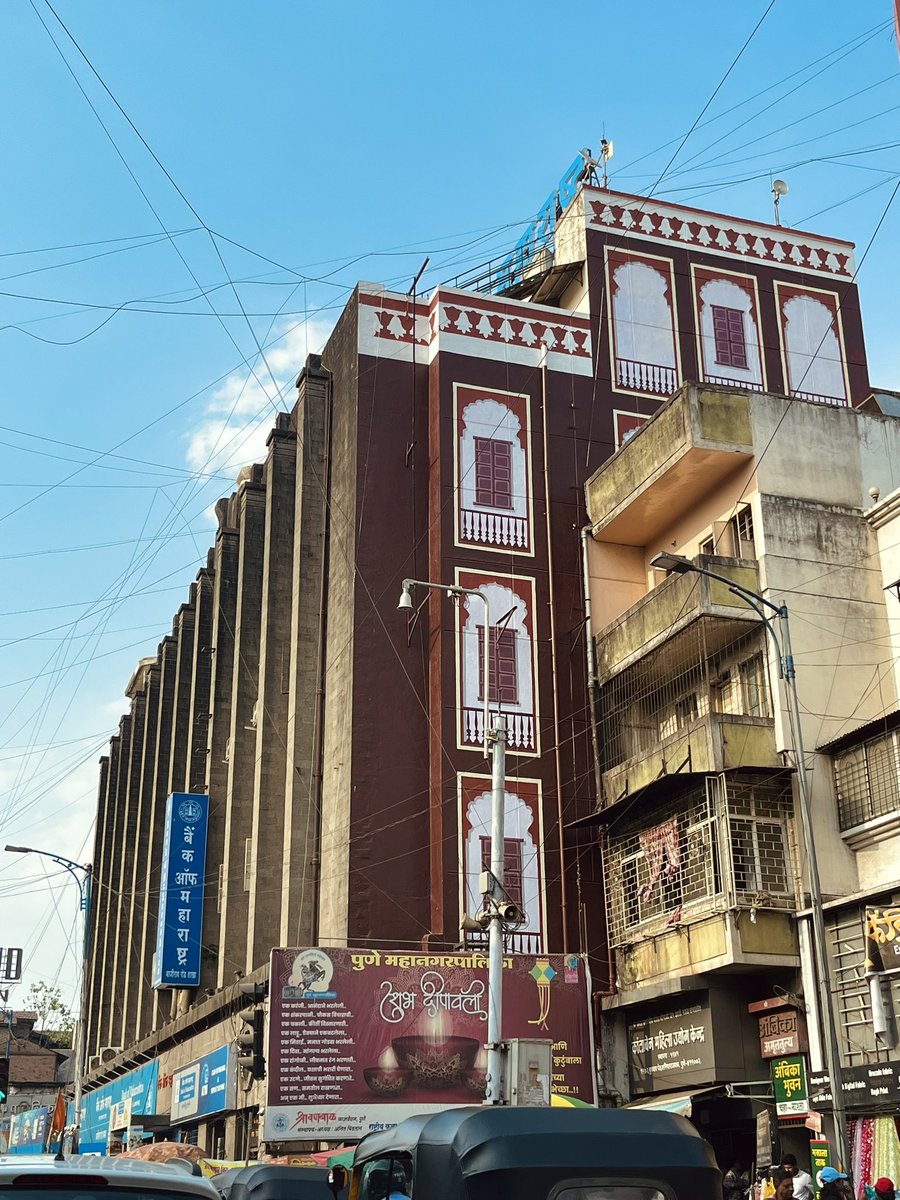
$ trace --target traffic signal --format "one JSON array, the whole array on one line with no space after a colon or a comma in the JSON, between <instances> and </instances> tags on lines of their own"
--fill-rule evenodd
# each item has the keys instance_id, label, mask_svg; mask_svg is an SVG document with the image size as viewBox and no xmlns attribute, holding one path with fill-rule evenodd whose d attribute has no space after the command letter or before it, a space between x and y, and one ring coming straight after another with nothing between
<instances>
[{"instance_id":1,"label":"traffic signal","mask_svg":"<svg viewBox=\"0 0 900 1200\"><path fill-rule=\"evenodd\" d=\"M252 1006L243 1009L238 1012L238 1018L246 1027L235 1037L239 1049L238 1064L247 1071L251 1079L257 1080L265 1077L266 1069L264 1049L264 1036L265 1016L263 1004L268 992L268 985L264 982L241 981L238 986L240 991L254 1002Z\"/></svg>"},{"instance_id":2,"label":"traffic signal","mask_svg":"<svg viewBox=\"0 0 900 1200\"><path fill-rule=\"evenodd\" d=\"M9 1088L10 1060L8 1056L5 1056L0 1059L0 1103L5 1103Z\"/></svg>"}]
</instances>

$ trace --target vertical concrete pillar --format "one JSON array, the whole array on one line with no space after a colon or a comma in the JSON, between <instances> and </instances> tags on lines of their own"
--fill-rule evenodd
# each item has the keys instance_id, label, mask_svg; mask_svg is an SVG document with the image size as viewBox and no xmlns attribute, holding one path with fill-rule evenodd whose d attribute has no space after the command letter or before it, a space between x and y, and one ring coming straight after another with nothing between
<instances>
[{"instance_id":1,"label":"vertical concrete pillar","mask_svg":"<svg viewBox=\"0 0 900 1200\"><path fill-rule=\"evenodd\" d=\"M189 601L181 606L175 620L173 633L177 641L177 657L173 720L169 767L168 793L187 791L187 751L191 726L191 698L195 633L195 601L197 585L191 584Z\"/></svg>"},{"instance_id":2,"label":"vertical concrete pillar","mask_svg":"<svg viewBox=\"0 0 900 1200\"><path fill-rule=\"evenodd\" d=\"M239 540L238 584L234 631L234 651L231 724L227 750L228 770L226 789L226 868L223 873L220 951L220 980L231 982L234 970L246 971L248 967L248 926L249 892L245 886L252 877L255 864L251 842L256 751L262 573L264 552L265 496L262 466L256 465L241 472L237 498L237 517ZM240 960L240 967L226 966L225 954L231 959Z\"/></svg>"},{"instance_id":3,"label":"vertical concrete pillar","mask_svg":"<svg viewBox=\"0 0 900 1200\"><path fill-rule=\"evenodd\" d=\"M296 438L288 413L279 413L267 440L268 454L264 469L265 491L265 516L260 625L258 701L256 707L256 742L251 839L255 868L249 885L247 971L266 962L280 926L282 891L282 858L285 835L285 810L281 795L284 785L287 754L287 714L290 677L296 457Z\"/></svg>"},{"instance_id":4,"label":"vertical concrete pillar","mask_svg":"<svg viewBox=\"0 0 900 1200\"><path fill-rule=\"evenodd\" d=\"M111 853L104 878L97 882L108 893L104 927L101 937L104 962L101 975L100 1020L98 1035L100 1046L117 1045L110 1039L115 1020L114 1008L117 1002L114 992L114 977L109 958L119 924L121 898L119 850L124 822L131 740L131 716L125 715L120 718L117 759L115 777L110 779L110 804L113 814L111 833Z\"/></svg>"},{"instance_id":5,"label":"vertical concrete pillar","mask_svg":"<svg viewBox=\"0 0 900 1200\"><path fill-rule=\"evenodd\" d=\"M85 1027L84 1050L86 1058L97 1054L99 1050L98 1036L102 964L105 947L103 939L108 901L108 889L104 886L111 848L111 830L112 812L109 801L110 774L115 772L117 765L113 765L118 753L118 739L114 738L110 742L110 754L100 758L100 778L98 790L98 802L93 859L94 881L90 914L90 954L86 967L88 978L85 991L87 1011L81 1015Z\"/></svg>"},{"instance_id":6,"label":"vertical concrete pillar","mask_svg":"<svg viewBox=\"0 0 900 1200\"><path fill-rule=\"evenodd\" d=\"M124 987L124 1044L128 1044L138 1037L139 980L142 963L141 941L138 935L143 923L145 895L145 878L149 865L149 835L153 811L153 790L160 687L159 661L155 658L143 660L138 668L143 674L144 720L135 843L129 887L128 941Z\"/></svg>"},{"instance_id":7,"label":"vertical concrete pillar","mask_svg":"<svg viewBox=\"0 0 900 1200\"><path fill-rule=\"evenodd\" d=\"M211 949L210 957L201 959L201 986L214 988L233 978L232 971L243 968L243 942L238 953L232 953L221 938L221 919L224 876L238 864L243 871L243 845L232 855L226 839L227 815L228 760L230 749L234 663L234 633L236 618L240 540L239 536L237 495L218 501L216 510L219 526L213 553L214 581L212 603L210 720L208 724L205 789L210 797L207 850L207 878L209 886L204 912L203 943Z\"/></svg>"},{"instance_id":8,"label":"vertical concrete pillar","mask_svg":"<svg viewBox=\"0 0 900 1200\"><path fill-rule=\"evenodd\" d=\"M158 995L148 982L151 978L156 939L161 856L170 761L177 653L177 643L174 637L167 635L160 644L158 651L159 690L155 752L152 771L151 809L147 826L147 854L143 878L143 908L141 922L134 935L139 938L140 970L137 977L138 1001L137 1027L143 1033L155 1028L157 1023Z\"/></svg>"},{"instance_id":9,"label":"vertical concrete pillar","mask_svg":"<svg viewBox=\"0 0 900 1200\"><path fill-rule=\"evenodd\" d=\"M212 616L214 592L213 552L209 553L207 566L198 573L195 594L195 630L190 703L191 720L187 748L187 791L203 793L206 789L209 726L212 649Z\"/></svg>"},{"instance_id":10,"label":"vertical concrete pillar","mask_svg":"<svg viewBox=\"0 0 900 1200\"><path fill-rule=\"evenodd\" d=\"M298 382L298 398L293 415L296 437L296 489L289 662L287 708L287 748L284 793L284 836L281 866L280 945L308 945L314 936L316 895L318 884L318 837L321 796L321 745L324 708L324 570L327 524L327 455L325 439L329 376L318 356L310 356Z\"/></svg>"}]
</instances>

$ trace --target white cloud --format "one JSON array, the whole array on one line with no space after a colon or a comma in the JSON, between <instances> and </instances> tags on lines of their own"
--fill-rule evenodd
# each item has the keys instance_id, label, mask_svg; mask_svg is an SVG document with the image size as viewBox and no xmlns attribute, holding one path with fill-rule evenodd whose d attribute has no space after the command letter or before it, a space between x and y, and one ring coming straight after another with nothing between
<instances>
[{"instance_id":1,"label":"white cloud","mask_svg":"<svg viewBox=\"0 0 900 1200\"><path fill-rule=\"evenodd\" d=\"M287 329L277 343L265 351L265 361L258 357L252 370L241 370L230 375L212 395L201 422L189 435L186 456L191 469L201 471L225 470L236 472L239 468L264 457L266 437L272 426L276 410L291 410L294 402L294 382L309 353L319 353L331 331L331 322L311 320Z\"/></svg>"}]
</instances>

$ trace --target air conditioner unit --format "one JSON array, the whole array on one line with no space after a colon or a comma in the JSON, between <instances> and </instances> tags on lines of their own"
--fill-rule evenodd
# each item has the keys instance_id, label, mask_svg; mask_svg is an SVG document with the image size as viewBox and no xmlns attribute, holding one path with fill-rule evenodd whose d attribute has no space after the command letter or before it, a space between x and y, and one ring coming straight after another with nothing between
<instances>
[{"instance_id":1,"label":"air conditioner unit","mask_svg":"<svg viewBox=\"0 0 900 1200\"><path fill-rule=\"evenodd\" d=\"M101 1059L99 1054L98 1054L88 1056L87 1067L89 1072L93 1070L100 1065Z\"/></svg>"},{"instance_id":2,"label":"air conditioner unit","mask_svg":"<svg viewBox=\"0 0 900 1200\"><path fill-rule=\"evenodd\" d=\"M102 1064L108 1062L122 1052L123 1048L122 1046L106 1046L100 1048L99 1057Z\"/></svg>"}]
</instances>

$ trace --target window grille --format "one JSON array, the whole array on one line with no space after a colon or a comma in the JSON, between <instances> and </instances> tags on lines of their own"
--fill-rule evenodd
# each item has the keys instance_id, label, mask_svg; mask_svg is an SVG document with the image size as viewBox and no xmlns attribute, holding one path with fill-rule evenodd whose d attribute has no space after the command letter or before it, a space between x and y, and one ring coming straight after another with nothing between
<instances>
[{"instance_id":1,"label":"window grille","mask_svg":"<svg viewBox=\"0 0 900 1200\"><path fill-rule=\"evenodd\" d=\"M865 904L855 904L836 912L826 912L826 939L828 947L830 984L834 996L842 1062L850 1066L889 1061L893 1053L877 1040L873 1031L869 985L864 972L864 932ZM886 976L883 985L886 1005L900 1015L900 976Z\"/></svg>"},{"instance_id":2,"label":"window grille","mask_svg":"<svg viewBox=\"0 0 900 1200\"><path fill-rule=\"evenodd\" d=\"M752 509L749 505L741 509L734 518L737 548L741 548L742 544L748 544L752 550L755 542ZM753 555L746 555L741 552L740 557L753 557Z\"/></svg>"},{"instance_id":3,"label":"window grille","mask_svg":"<svg viewBox=\"0 0 900 1200\"><path fill-rule=\"evenodd\" d=\"M490 628L489 703L514 704L518 703L518 687L516 649L516 630L509 628L502 629ZM478 699L483 702L484 654L484 625L477 627L479 660L478 671Z\"/></svg>"},{"instance_id":4,"label":"window grille","mask_svg":"<svg viewBox=\"0 0 900 1200\"><path fill-rule=\"evenodd\" d=\"M508 441L490 438L475 437L475 501L477 505L508 509L512 509L512 444Z\"/></svg>"},{"instance_id":5,"label":"window grille","mask_svg":"<svg viewBox=\"0 0 900 1200\"><path fill-rule=\"evenodd\" d=\"M735 622L704 617L614 677L602 687L599 722L604 772L631 760L642 758L672 740L673 745L694 722L707 718L710 712L770 719L772 713L765 646L765 630L754 624L749 632L735 636ZM598 649L602 652L602 638L598 638Z\"/></svg>"},{"instance_id":6,"label":"window grille","mask_svg":"<svg viewBox=\"0 0 900 1200\"><path fill-rule=\"evenodd\" d=\"M674 799L668 800L629 823L611 823L605 849L608 915L611 944L622 947L645 935L658 934L674 922L686 923L736 905L789 910L794 905L793 878L790 866L788 824L791 813L791 782L788 774L708 777ZM666 840L666 854L660 857L659 840Z\"/></svg>"},{"instance_id":7,"label":"window grille","mask_svg":"<svg viewBox=\"0 0 900 1200\"><path fill-rule=\"evenodd\" d=\"M717 364L746 370L748 364L744 326L744 314L741 310L717 305L711 305L715 346L715 360Z\"/></svg>"},{"instance_id":8,"label":"window grille","mask_svg":"<svg viewBox=\"0 0 900 1200\"><path fill-rule=\"evenodd\" d=\"M871 820L897 812L900 807L900 741L897 730L880 736L835 756L833 765L838 806L839 825L842 830L848 830Z\"/></svg>"}]
</instances>

